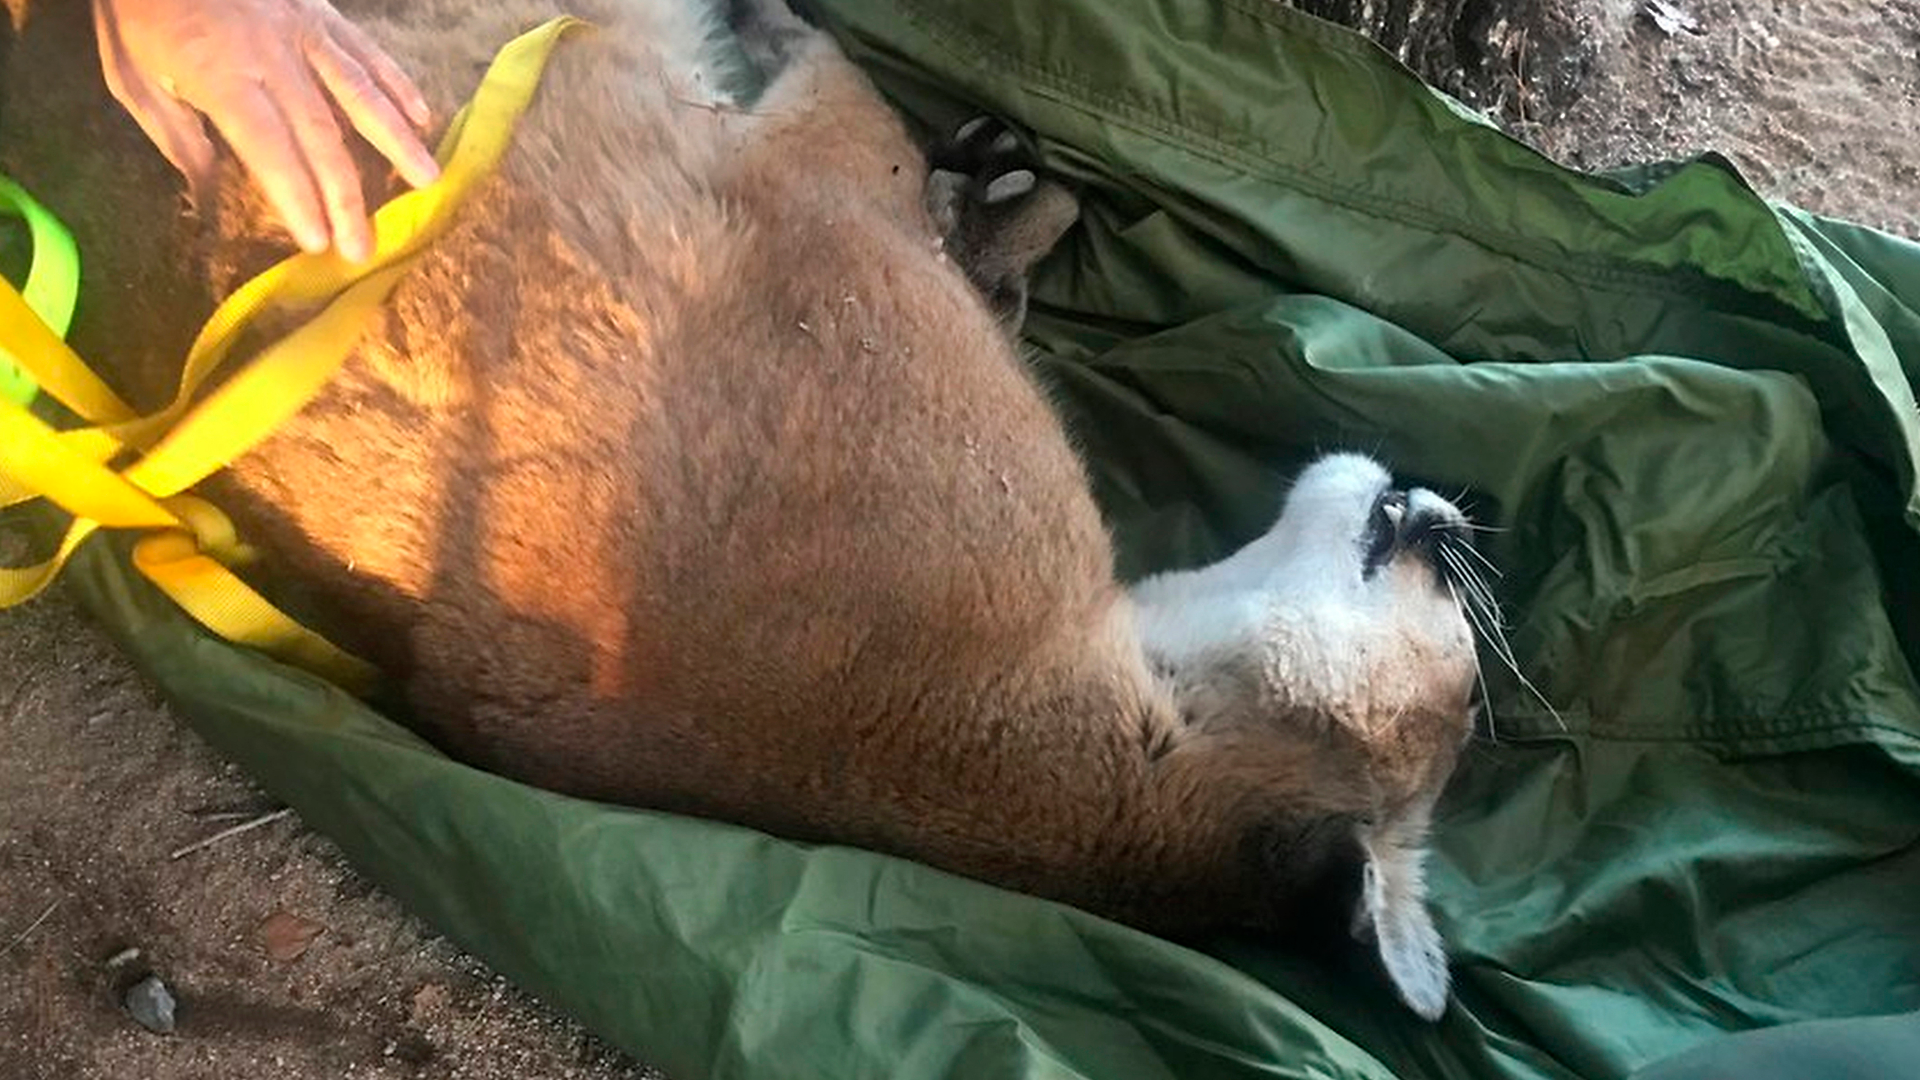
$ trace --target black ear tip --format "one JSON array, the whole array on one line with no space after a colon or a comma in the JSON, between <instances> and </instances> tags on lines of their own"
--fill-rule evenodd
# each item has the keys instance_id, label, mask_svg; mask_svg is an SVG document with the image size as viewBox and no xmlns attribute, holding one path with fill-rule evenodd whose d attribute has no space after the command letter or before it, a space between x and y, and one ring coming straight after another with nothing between
<instances>
[{"instance_id":1,"label":"black ear tip","mask_svg":"<svg viewBox=\"0 0 1920 1080\"><path fill-rule=\"evenodd\" d=\"M1267 931L1289 949L1335 962L1353 952L1348 930L1353 910L1360 902L1365 853L1358 839L1355 819L1346 815L1297 816L1276 814L1250 829L1247 837L1255 875L1269 908Z\"/></svg>"},{"instance_id":2,"label":"black ear tip","mask_svg":"<svg viewBox=\"0 0 1920 1080\"><path fill-rule=\"evenodd\" d=\"M796 17L813 26L818 27L823 24L818 6L811 0L787 0L787 6Z\"/></svg>"}]
</instances>

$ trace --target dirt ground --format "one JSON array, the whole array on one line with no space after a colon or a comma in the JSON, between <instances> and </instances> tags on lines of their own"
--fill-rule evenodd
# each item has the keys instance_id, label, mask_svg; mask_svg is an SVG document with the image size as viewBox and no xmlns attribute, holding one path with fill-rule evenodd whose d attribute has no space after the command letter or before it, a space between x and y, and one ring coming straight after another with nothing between
<instances>
[{"instance_id":1,"label":"dirt ground","mask_svg":"<svg viewBox=\"0 0 1920 1080\"><path fill-rule=\"evenodd\" d=\"M1575 45L1559 42L1546 51L1512 44L1520 90L1509 90L1497 113L1511 131L1563 163L1585 170L1714 150L1730 158L1759 192L1823 213L1920 239L1920 0L1671 0L1698 28L1668 34L1642 12L1649 0L1574 0ZM1585 64L1569 95L1567 73Z\"/></svg>"},{"instance_id":2,"label":"dirt ground","mask_svg":"<svg viewBox=\"0 0 1920 1080\"><path fill-rule=\"evenodd\" d=\"M91 624L57 594L0 618L0 870L0 1078L180 1080L229 1077L544 1080L657 1076L530 1000L437 937L349 869L330 843L289 816L175 859L171 852L275 807L172 716ZM1674 32L1664 31L1636 0L1520 0L1528 14L1478 23L1476 40L1440 70L1416 56L1413 64L1554 157L1588 169L1713 149L1728 155L1762 192L1920 239L1920 0L1675 0ZM177 1031L164 1037L140 1028L120 1005L126 988L149 974L158 974L179 1000Z\"/></svg>"}]
</instances>

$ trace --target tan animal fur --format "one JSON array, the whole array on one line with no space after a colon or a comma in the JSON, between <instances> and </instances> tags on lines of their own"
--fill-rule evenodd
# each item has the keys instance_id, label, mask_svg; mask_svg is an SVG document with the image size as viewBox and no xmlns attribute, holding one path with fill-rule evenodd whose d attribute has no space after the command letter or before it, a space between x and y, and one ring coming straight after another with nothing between
<instances>
[{"instance_id":1,"label":"tan animal fur","mask_svg":"<svg viewBox=\"0 0 1920 1080\"><path fill-rule=\"evenodd\" d=\"M233 468L227 493L277 573L302 583L324 630L399 677L410 711L439 743L466 759L565 792L734 820L789 836L866 845L1173 933L1223 926L1285 927L1305 890L1368 865L1355 927L1378 935L1391 975L1425 1016L1444 1007L1446 975L1418 876L1426 817L1467 730L1473 643L1415 534L1398 538L1376 573L1359 564L1390 484L1371 462L1336 458L1303 478L1276 530L1221 565L1122 588L1079 461L990 311L949 259L925 205L928 165L895 116L829 40L774 7L755 8L761 51L784 64L760 99L740 108L725 95L711 18L686 1L600 0L566 6L601 27L561 46L504 171L394 299L383 330L313 406ZM558 8L538 0L395 0L348 9L417 76L442 116L470 91L493 48ZM226 213L214 262L227 283L280 244L250 213ZM1427 501L1423 527L1456 528L1458 511L1415 491L1404 516Z\"/></svg>"}]
</instances>

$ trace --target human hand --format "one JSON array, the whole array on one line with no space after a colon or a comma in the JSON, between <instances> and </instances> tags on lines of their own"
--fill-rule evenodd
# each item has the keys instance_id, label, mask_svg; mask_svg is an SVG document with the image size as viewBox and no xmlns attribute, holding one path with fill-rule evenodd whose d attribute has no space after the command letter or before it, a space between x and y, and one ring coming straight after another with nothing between
<instances>
[{"instance_id":1,"label":"human hand","mask_svg":"<svg viewBox=\"0 0 1920 1080\"><path fill-rule=\"evenodd\" d=\"M100 52L108 88L185 178L197 202L213 180L215 154L201 116L213 122L304 250L318 252L332 245L349 260L364 261L372 252L372 238L355 165L333 107L415 187L436 178L438 166L417 133L431 119L424 98L403 71L364 33L324 0L92 0Z\"/></svg>"}]
</instances>

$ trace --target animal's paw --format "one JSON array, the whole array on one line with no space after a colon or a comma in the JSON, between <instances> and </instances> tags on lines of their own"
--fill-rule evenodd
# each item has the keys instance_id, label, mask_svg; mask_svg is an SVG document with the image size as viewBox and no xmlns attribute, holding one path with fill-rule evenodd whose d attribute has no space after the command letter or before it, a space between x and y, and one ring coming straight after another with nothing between
<instances>
[{"instance_id":1,"label":"animal's paw","mask_svg":"<svg viewBox=\"0 0 1920 1080\"><path fill-rule=\"evenodd\" d=\"M970 119L930 149L929 208L950 234L964 217L1030 194L1037 185L1037 175L1017 133L992 116L980 116Z\"/></svg>"},{"instance_id":2,"label":"animal's paw","mask_svg":"<svg viewBox=\"0 0 1920 1080\"><path fill-rule=\"evenodd\" d=\"M1004 323L1016 330L1025 317L1028 271L1051 249L1078 218L1078 201L1064 185L1038 174L1031 153L1015 132L991 116L970 119L930 151L927 208L942 236L946 250L955 259Z\"/></svg>"}]
</instances>

